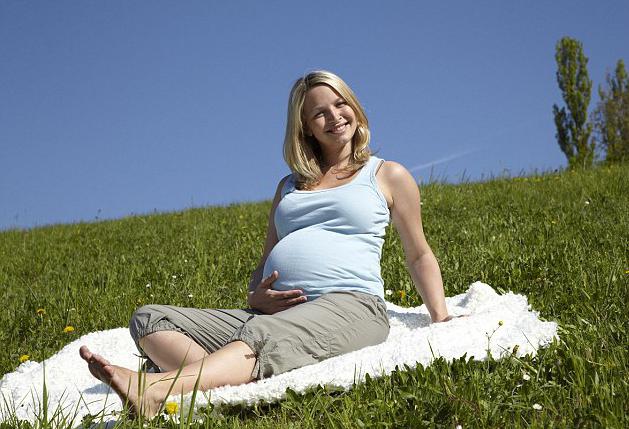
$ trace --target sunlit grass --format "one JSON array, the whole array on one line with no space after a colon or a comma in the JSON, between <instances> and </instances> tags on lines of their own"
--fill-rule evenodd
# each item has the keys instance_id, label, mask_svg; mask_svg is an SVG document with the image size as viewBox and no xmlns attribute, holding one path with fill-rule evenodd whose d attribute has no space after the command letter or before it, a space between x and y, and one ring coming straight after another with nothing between
<instances>
[{"instance_id":1,"label":"sunlit grass","mask_svg":"<svg viewBox=\"0 0 629 429\"><path fill-rule=\"evenodd\" d=\"M438 359L430 366L405 367L386 377L368 380L347 392L320 387L300 396L288 391L287 399L277 404L202 410L200 427L456 427L552 427L627 427L627 288L629 281L629 167L608 167L577 173L559 173L457 185L435 183L422 186L422 212L426 235L439 261L448 296L464 292L472 281L481 280L501 290L526 294L541 317L560 322L560 340L533 357L474 362L463 358L450 363ZM200 209L87 224L66 225L0 232L0 292L4 305L0 317L1 327L0 373L12 372L25 359L42 361L84 333L126 325L133 310L141 304L158 303L205 307L244 307L247 279L261 254L270 202ZM393 227L388 229L381 269L390 301L407 307L421 304L405 268L400 241ZM189 414L174 418L181 409L156 420L152 426L186 427ZM55 427L49 421L55 410L49 410L36 427ZM3 427L28 426L10 418ZM140 427L121 418L116 427Z\"/></svg>"}]
</instances>

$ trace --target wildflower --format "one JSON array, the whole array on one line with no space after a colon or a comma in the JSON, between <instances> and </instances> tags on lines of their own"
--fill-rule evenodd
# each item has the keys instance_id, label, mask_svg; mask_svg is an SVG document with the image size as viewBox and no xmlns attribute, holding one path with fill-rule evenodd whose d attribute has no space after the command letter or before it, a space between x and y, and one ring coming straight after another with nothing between
<instances>
[{"instance_id":1,"label":"wildflower","mask_svg":"<svg viewBox=\"0 0 629 429\"><path fill-rule=\"evenodd\" d=\"M455 429L462 429L462 425L458 424L455 426Z\"/></svg>"},{"instance_id":2,"label":"wildflower","mask_svg":"<svg viewBox=\"0 0 629 429\"><path fill-rule=\"evenodd\" d=\"M176 279L177 277L177 275L172 275L172 279Z\"/></svg>"},{"instance_id":3,"label":"wildflower","mask_svg":"<svg viewBox=\"0 0 629 429\"><path fill-rule=\"evenodd\" d=\"M65 333L71 333L75 331L75 328L73 326L69 325L67 326L63 329L64 334Z\"/></svg>"},{"instance_id":4,"label":"wildflower","mask_svg":"<svg viewBox=\"0 0 629 429\"><path fill-rule=\"evenodd\" d=\"M46 310L43 308L38 308L36 311L37 315L42 316L46 314Z\"/></svg>"},{"instance_id":5,"label":"wildflower","mask_svg":"<svg viewBox=\"0 0 629 429\"><path fill-rule=\"evenodd\" d=\"M398 292L398 293L401 299L404 299L406 296L406 292L403 290L399 291Z\"/></svg>"},{"instance_id":6,"label":"wildflower","mask_svg":"<svg viewBox=\"0 0 629 429\"><path fill-rule=\"evenodd\" d=\"M164 407L164 412L169 415L172 415L177 413L178 409L178 404L174 402L167 402Z\"/></svg>"},{"instance_id":7,"label":"wildflower","mask_svg":"<svg viewBox=\"0 0 629 429\"><path fill-rule=\"evenodd\" d=\"M151 286L151 283L147 283L145 287L148 288L152 287Z\"/></svg>"},{"instance_id":8,"label":"wildflower","mask_svg":"<svg viewBox=\"0 0 629 429\"><path fill-rule=\"evenodd\" d=\"M498 324L499 326L503 326L504 325L504 321L503 320L499 320Z\"/></svg>"},{"instance_id":9,"label":"wildflower","mask_svg":"<svg viewBox=\"0 0 629 429\"><path fill-rule=\"evenodd\" d=\"M19 362L22 363L23 363L29 360L30 358L30 356L26 354L24 354L19 357Z\"/></svg>"},{"instance_id":10,"label":"wildflower","mask_svg":"<svg viewBox=\"0 0 629 429\"><path fill-rule=\"evenodd\" d=\"M587 199L585 202L585 205L589 205L590 203L589 199L588 201Z\"/></svg>"},{"instance_id":11,"label":"wildflower","mask_svg":"<svg viewBox=\"0 0 629 429\"><path fill-rule=\"evenodd\" d=\"M188 298L192 299L193 298L193 294L188 294Z\"/></svg>"},{"instance_id":12,"label":"wildflower","mask_svg":"<svg viewBox=\"0 0 629 429\"><path fill-rule=\"evenodd\" d=\"M524 381L529 381L530 379L530 377L528 373L524 372L522 377Z\"/></svg>"},{"instance_id":13,"label":"wildflower","mask_svg":"<svg viewBox=\"0 0 629 429\"><path fill-rule=\"evenodd\" d=\"M625 274L629 274L629 270L625 270Z\"/></svg>"},{"instance_id":14,"label":"wildflower","mask_svg":"<svg viewBox=\"0 0 629 429\"><path fill-rule=\"evenodd\" d=\"M391 296L393 294L392 290L387 289L385 292L386 297L387 296Z\"/></svg>"},{"instance_id":15,"label":"wildflower","mask_svg":"<svg viewBox=\"0 0 629 429\"><path fill-rule=\"evenodd\" d=\"M537 403L533 404L532 407L533 409L538 411L542 410L543 406Z\"/></svg>"}]
</instances>

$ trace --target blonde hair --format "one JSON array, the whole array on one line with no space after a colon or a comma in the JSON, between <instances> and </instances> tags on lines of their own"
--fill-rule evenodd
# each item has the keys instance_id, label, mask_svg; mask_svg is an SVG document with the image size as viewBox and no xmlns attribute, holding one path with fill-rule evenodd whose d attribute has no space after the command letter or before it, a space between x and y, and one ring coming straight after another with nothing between
<instances>
[{"instance_id":1,"label":"blonde hair","mask_svg":"<svg viewBox=\"0 0 629 429\"><path fill-rule=\"evenodd\" d=\"M364 111L357 98L349 86L338 76L328 71L320 70L311 72L297 80L293 86L289 97L286 130L283 149L284 159L295 176L297 189L309 189L318 184L323 174L321 170L322 156L319 144L314 137L306 135L303 108L305 97L308 90L319 85L326 85L333 89L345 100L355 113L357 121L357 128L352 140L352 150L347 165L342 171L350 175L366 164L371 154L369 147L370 135L367 118Z\"/></svg>"}]
</instances>

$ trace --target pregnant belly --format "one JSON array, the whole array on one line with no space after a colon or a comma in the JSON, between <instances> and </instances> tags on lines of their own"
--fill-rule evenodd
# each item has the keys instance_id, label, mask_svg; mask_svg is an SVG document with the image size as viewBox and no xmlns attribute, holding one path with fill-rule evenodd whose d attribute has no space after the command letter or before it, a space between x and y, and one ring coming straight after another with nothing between
<instances>
[{"instance_id":1,"label":"pregnant belly","mask_svg":"<svg viewBox=\"0 0 629 429\"><path fill-rule=\"evenodd\" d=\"M368 273L355 273L349 266L348 261L355 257L368 258L370 255L356 255L356 248L350 237L319 229L309 229L305 228L291 233L277 243L266 260L263 273L264 278L270 275L275 269L280 275L273 285L273 289L280 290L303 289L306 295L319 295L325 288L356 284L359 277L364 276Z\"/></svg>"}]
</instances>

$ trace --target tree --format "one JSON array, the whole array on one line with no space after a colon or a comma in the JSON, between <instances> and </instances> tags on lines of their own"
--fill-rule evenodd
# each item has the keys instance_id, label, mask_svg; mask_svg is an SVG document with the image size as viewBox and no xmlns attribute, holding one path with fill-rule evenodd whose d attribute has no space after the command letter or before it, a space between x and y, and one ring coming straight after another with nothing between
<instances>
[{"instance_id":1,"label":"tree","mask_svg":"<svg viewBox=\"0 0 629 429\"><path fill-rule=\"evenodd\" d=\"M607 89L600 86L598 91L600 100L593 115L593 119L595 130L595 140L599 148L606 152L605 161L609 163L615 163L629 161L629 78L623 60L619 59L613 76L608 72L606 77Z\"/></svg>"},{"instance_id":2,"label":"tree","mask_svg":"<svg viewBox=\"0 0 629 429\"><path fill-rule=\"evenodd\" d=\"M567 157L569 168L586 167L592 166L594 159L594 143L591 139L592 125L588 120L588 108L591 96L592 82L589 78L587 67L588 60L583 53L582 45L579 41L565 36L557 43L555 57L558 68L556 76L566 106L560 109L557 105L553 105L554 120L557 129L556 138L561 149Z\"/></svg>"}]
</instances>

